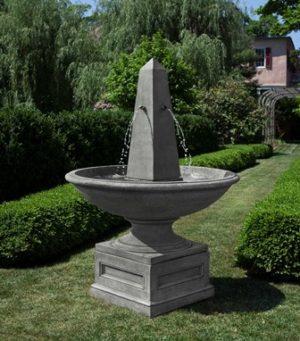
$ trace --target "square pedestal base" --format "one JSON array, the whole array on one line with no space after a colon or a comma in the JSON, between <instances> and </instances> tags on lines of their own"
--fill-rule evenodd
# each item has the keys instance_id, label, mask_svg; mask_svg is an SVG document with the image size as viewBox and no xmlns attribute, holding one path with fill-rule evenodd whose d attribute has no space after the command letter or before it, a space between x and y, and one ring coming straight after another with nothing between
<instances>
[{"instance_id":1,"label":"square pedestal base","mask_svg":"<svg viewBox=\"0 0 300 341\"><path fill-rule=\"evenodd\" d=\"M187 249L164 254L155 253L147 254L134 253L121 250L110 241L102 243L96 244L95 278L95 282L92 286L90 292L92 296L103 299L110 303L131 309L150 317L156 316L186 305L208 298L214 295L214 288L209 282L209 253L206 245L194 243Z\"/></svg>"}]
</instances>

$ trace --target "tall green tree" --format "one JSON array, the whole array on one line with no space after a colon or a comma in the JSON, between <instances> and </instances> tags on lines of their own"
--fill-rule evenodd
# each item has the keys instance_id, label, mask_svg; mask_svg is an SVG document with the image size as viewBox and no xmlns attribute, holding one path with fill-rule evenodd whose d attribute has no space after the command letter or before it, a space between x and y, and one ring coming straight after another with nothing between
<instances>
[{"instance_id":1,"label":"tall green tree","mask_svg":"<svg viewBox=\"0 0 300 341\"><path fill-rule=\"evenodd\" d=\"M285 35L292 31L300 30L300 0L269 0L266 4L257 11L264 17L273 16L277 21L273 24L272 31L273 34Z\"/></svg>"},{"instance_id":2,"label":"tall green tree","mask_svg":"<svg viewBox=\"0 0 300 341\"><path fill-rule=\"evenodd\" d=\"M30 6L27 0L4 0L3 5L0 9L0 104L13 106L23 102L31 103L43 111L70 109L75 105L80 106L90 105L100 95L102 58L99 47L99 39L93 34L95 27L85 16L88 6L74 5L68 0L30 0ZM93 88L86 81L87 76L93 79Z\"/></svg>"},{"instance_id":3,"label":"tall green tree","mask_svg":"<svg viewBox=\"0 0 300 341\"><path fill-rule=\"evenodd\" d=\"M273 33L274 27L278 27L278 22L277 18L273 15L267 15L265 16L260 16L258 20L253 19L249 18L249 21L247 27L247 33L255 37L269 37L273 35Z\"/></svg>"},{"instance_id":4,"label":"tall green tree","mask_svg":"<svg viewBox=\"0 0 300 341\"><path fill-rule=\"evenodd\" d=\"M193 106L195 98L194 85L198 82L195 73L192 67L188 65L177 55L176 50L169 40L165 39L160 33L155 33L151 39L144 37L141 42L131 54L121 53L116 62L112 64L108 77L106 79L107 91L106 95L108 100L113 103L124 108L132 109L134 105L137 88L138 75L141 67L153 57L157 59L168 71L168 75L173 107L176 112L191 112L191 107Z\"/></svg>"},{"instance_id":5,"label":"tall green tree","mask_svg":"<svg viewBox=\"0 0 300 341\"><path fill-rule=\"evenodd\" d=\"M172 42L176 42L180 41L182 31L186 30L198 36L206 34L211 38L219 38L223 43L226 49L226 55L227 65L231 64L234 54L244 48L249 44L244 28L244 17L242 13L233 1L229 0L145 0L99 0L98 13L101 19L101 31L103 43L109 51L114 51L115 56L120 51L124 51L131 52L140 41L143 35L150 37L156 32L159 31L168 39Z\"/></svg>"},{"instance_id":6,"label":"tall green tree","mask_svg":"<svg viewBox=\"0 0 300 341\"><path fill-rule=\"evenodd\" d=\"M210 38L206 33L199 36L186 30L182 34L181 42L176 45L177 53L179 57L194 68L197 78L199 86L207 88L215 84L224 76L225 70L226 50L224 45L220 39L216 38Z\"/></svg>"}]
</instances>

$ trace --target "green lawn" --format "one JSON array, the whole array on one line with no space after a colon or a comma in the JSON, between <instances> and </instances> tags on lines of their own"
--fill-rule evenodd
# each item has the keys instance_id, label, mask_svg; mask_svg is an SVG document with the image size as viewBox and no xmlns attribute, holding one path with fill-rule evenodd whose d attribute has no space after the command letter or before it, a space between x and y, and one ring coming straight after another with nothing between
<instances>
[{"instance_id":1,"label":"green lawn","mask_svg":"<svg viewBox=\"0 0 300 341\"><path fill-rule=\"evenodd\" d=\"M89 287L93 280L93 248L73 255L69 258L48 266L26 269L0 269L0 340L18 340L22 339L33 340L47 339L104 340L137 340L144 339L171 340L194 339L207 340L299 340L300 330L300 288L295 284L279 284L248 278L244 271L234 266L234 249L237 243L237 238L245 216L257 201L261 199L272 190L276 178L286 169L295 157L300 157L300 145L282 145L274 157L261 161L259 165L241 172L241 181L230 189L220 201L202 212L183 218L176 223L176 231L188 238L209 243L211 251L211 276L216 289L216 296L212 299L189 306L151 320L128 310L109 305L91 298L88 294Z\"/></svg>"}]
</instances>

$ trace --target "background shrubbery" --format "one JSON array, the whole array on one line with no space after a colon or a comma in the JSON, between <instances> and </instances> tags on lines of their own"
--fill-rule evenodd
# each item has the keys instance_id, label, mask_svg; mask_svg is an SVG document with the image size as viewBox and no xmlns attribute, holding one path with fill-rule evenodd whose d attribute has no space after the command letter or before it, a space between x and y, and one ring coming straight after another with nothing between
<instances>
[{"instance_id":1,"label":"background shrubbery","mask_svg":"<svg viewBox=\"0 0 300 341\"><path fill-rule=\"evenodd\" d=\"M62 138L64 142L64 151L71 163L73 168L77 168L100 165L116 164L120 156L125 133L131 117L132 113L120 110L108 111L89 111L60 112L62 113L52 115L52 121L55 129Z\"/></svg>"},{"instance_id":2,"label":"background shrubbery","mask_svg":"<svg viewBox=\"0 0 300 341\"><path fill-rule=\"evenodd\" d=\"M119 160L124 140L125 133L133 114L132 112L120 110L112 110L110 111L87 111L63 112L57 115L53 116L55 126L58 132L64 139L65 150L74 167L84 167L98 165L116 164ZM194 155L198 153L213 151L218 148L217 136L213 122L207 118L194 115L180 115L177 118L184 132L190 152ZM179 154L182 155L183 151L179 146L179 141L177 141Z\"/></svg>"},{"instance_id":3,"label":"background shrubbery","mask_svg":"<svg viewBox=\"0 0 300 341\"><path fill-rule=\"evenodd\" d=\"M264 117L262 109L258 109L257 100L253 95L253 90L250 86L245 84L244 80L237 77L228 77L221 81L215 86L207 90L198 90L197 95L197 112L212 119L216 126L220 143L248 143L259 142L263 139L262 135L264 123Z\"/></svg>"},{"instance_id":4,"label":"background shrubbery","mask_svg":"<svg viewBox=\"0 0 300 341\"><path fill-rule=\"evenodd\" d=\"M178 115L177 118L178 121L181 126L184 133L185 134L186 144L192 156L193 155L213 151L218 149L218 139L215 125L212 120L208 118L195 115ZM179 145L179 140L177 136L177 140L179 156L183 156L184 154L182 149Z\"/></svg>"},{"instance_id":5,"label":"background shrubbery","mask_svg":"<svg viewBox=\"0 0 300 341\"><path fill-rule=\"evenodd\" d=\"M64 174L70 167L70 163L64 150L64 145L62 137L57 132L53 124L53 120L45 116L35 109L24 107L18 108L0 111L0 201L12 199L21 196L25 194L52 187L62 182Z\"/></svg>"},{"instance_id":6,"label":"background shrubbery","mask_svg":"<svg viewBox=\"0 0 300 341\"><path fill-rule=\"evenodd\" d=\"M248 217L245 223L237 253L238 263L249 270L251 274L269 275L277 277L285 277L300 278L300 158L292 164L292 166L277 181L274 191L264 200L258 204Z\"/></svg>"},{"instance_id":7,"label":"background shrubbery","mask_svg":"<svg viewBox=\"0 0 300 341\"><path fill-rule=\"evenodd\" d=\"M46 116L34 109L25 107L19 107L15 109L1 110L0 115L0 147L1 151L0 158L0 201L14 199L26 194L31 193L51 187L64 182L64 174L74 168L118 163L123 145L124 136L132 114L123 110L63 112ZM218 148L217 138L214 125L209 119L191 115L182 115L178 119L183 128L190 151L194 154L211 151ZM178 152L182 153L180 147Z\"/></svg>"},{"instance_id":8,"label":"background shrubbery","mask_svg":"<svg viewBox=\"0 0 300 341\"><path fill-rule=\"evenodd\" d=\"M276 128L278 137L287 141L293 140L300 140L300 96L294 98L284 98L279 101L276 105L276 109L275 113L276 119Z\"/></svg>"}]
</instances>

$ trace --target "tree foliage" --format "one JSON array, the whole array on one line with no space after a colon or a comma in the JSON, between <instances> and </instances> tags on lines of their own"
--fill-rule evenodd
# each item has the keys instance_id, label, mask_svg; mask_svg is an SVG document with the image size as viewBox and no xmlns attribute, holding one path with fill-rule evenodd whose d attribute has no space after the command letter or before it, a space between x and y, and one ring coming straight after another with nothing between
<instances>
[{"instance_id":1,"label":"tree foliage","mask_svg":"<svg viewBox=\"0 0 300 341\"><path fill-rule=\"evenodd\" d=\"M232 0L98 0L98 7L94 13L88 15L88 6L72 4L71 0L31 0L29 5L27 0L0 0L0 106L15 106L24 102L35 106L43 112L92 107L106 90L104 81L113 64L107 84L109 93L113 101L121 85L116 82L118 78L117 71L120 65L132 67L129 73L136 72L132 78L126 79L127 75L121 72L123 84L130 85L123 93L124 99L116 101L128 105L132 102L136 85L132 82L137 79L138 68L151 57L159 57L170 71L171 83L179 85L173 91L176 109L186 109L188 104L193 102L193 91L189 91L195 84L207 88L216 84L230 69L250 60L250 37L245 32L245 17ZM161 32L161 40L155 48L142 41L143 37L151 38L157 31ZM171 67L180 65L181 69L177 74ZM124 57L123 53L134 53L129 57ZM109 81L115 72L116 81ZM165 55L157 50L166 48ZM138 51L144 50L143 54L134 50L140 44Z\"/></svg>"},{"instance_id":2,"label":"tree foliage","mask_svg":"<svg viewBox=\"0 0 300 341\"><path fill-rule=\"evenodd\" d=\"M179 112L190 111L190 106L194 101L194 94L193 87L197 82L194 70L184 62L181 58L177 56L173 45L166 39L164 39L160 33L155 33L152 39L144 37L142 41L131 54L121 54L118 60L112 65L108 76L106 80L107 92L106 96L108 100L115 104L129 109L133 109L136 93L139 70L142 66L152 58L156 58L169 72L169 82L172 99L172 103L175 111Z\"/></svg>"},{"instance_id":3,"label":"tree foliage","mask_svg":"<svg viewBox=\"0 0 300 341\"><path fill-rule=\"evenodd\" d=\"M269 0L266 4L258 10L258 13L265 17L273 16L275 18L276 22L273 23L272 28L272 33L275 34L283 35L287 34L292 31L300 30L300 4L299 0Z\"/></svg>"},{"instance_id":4,"label":"tree foliage","mask_svg":"<svg viewBox=\"0 0 300 341\"><path fill-rule=\"evenodd\" d=\"M205 34L212 38L220 38L226 48L227 65L231 65L232 57L236 51L243 49L249 42L245 34L244 27L244 16L232 0L167 0L163 1L159 0L141 0L137 1L133 0L99 0L99 5L98 9L101 20L101 31L103 42L106 46L107 50L118 52L119 51L132 51L140 41L143 35L150 37L156 32L161 31L164 37L173 42L180 41L182 31L186 30L198 36Z\"/></svg>"},{"instance_id":5,"label":"tree foliage","mask_svg":"<svg viewBox=\"0 0 300 341\"><path fill-rule=\"evenodd\" d=\"M224 76L225 70L226 50L224 45L220 39L216 38L210 38L206 33L199 36L188 31L184 31L182 35L182 40L177 45L178 54L183 60L194 68L197 76L198 85L206 87L209 87L215 84Z\"/></svg>"},{"instance_id":6,"label":"tree foliage","mask_svg":"<svg viewBox=\"0 0 300 341\"><path fill-rule=\"evenodd\" d=\"M86 106L98 97L101 83L101 55L98 47L99 43L93 34L93 25L84 17L88 6L72 5L69 0L31 0L29 5L27 0L4 0L2 10L0 7L0 104L12 106L24 102L33 103L40 109L44 111L72 108L73 104ZM89 77L89 83L85 80Z\"/></svg>"},{"instance_id":7,"label":"tree foliage","mask_svg":"<svg viewBox=\"0 0 300 341\"><path fill-rule=\"evenodd\" d=\"M258 108L257 101L255 97L251 95L252 90L249 85L246 85L243 79L234 75L231 75L221 80L216 86L210 88L209 91L199 90L197 102L198 111L212 119L216 125L219 137L219 142L224 143L253 142L260 141L264 122L264 115L262 110Z\"/></svg>"},{"instance_id":8,"label":"tree foliage","mask_svg":"<svg viewBox=\"0 0 300 341\"><path fill-rule=\"evenodd\" d=\"M247 26L247 33L255 37L269 37L273 35L274 26L275 27L277 27L278 23L278 21L276 17L272 15L268 15L264 16L260 16L258 20L250 19L249 17L249 23Z\"/></svg>"}]
</instances>

